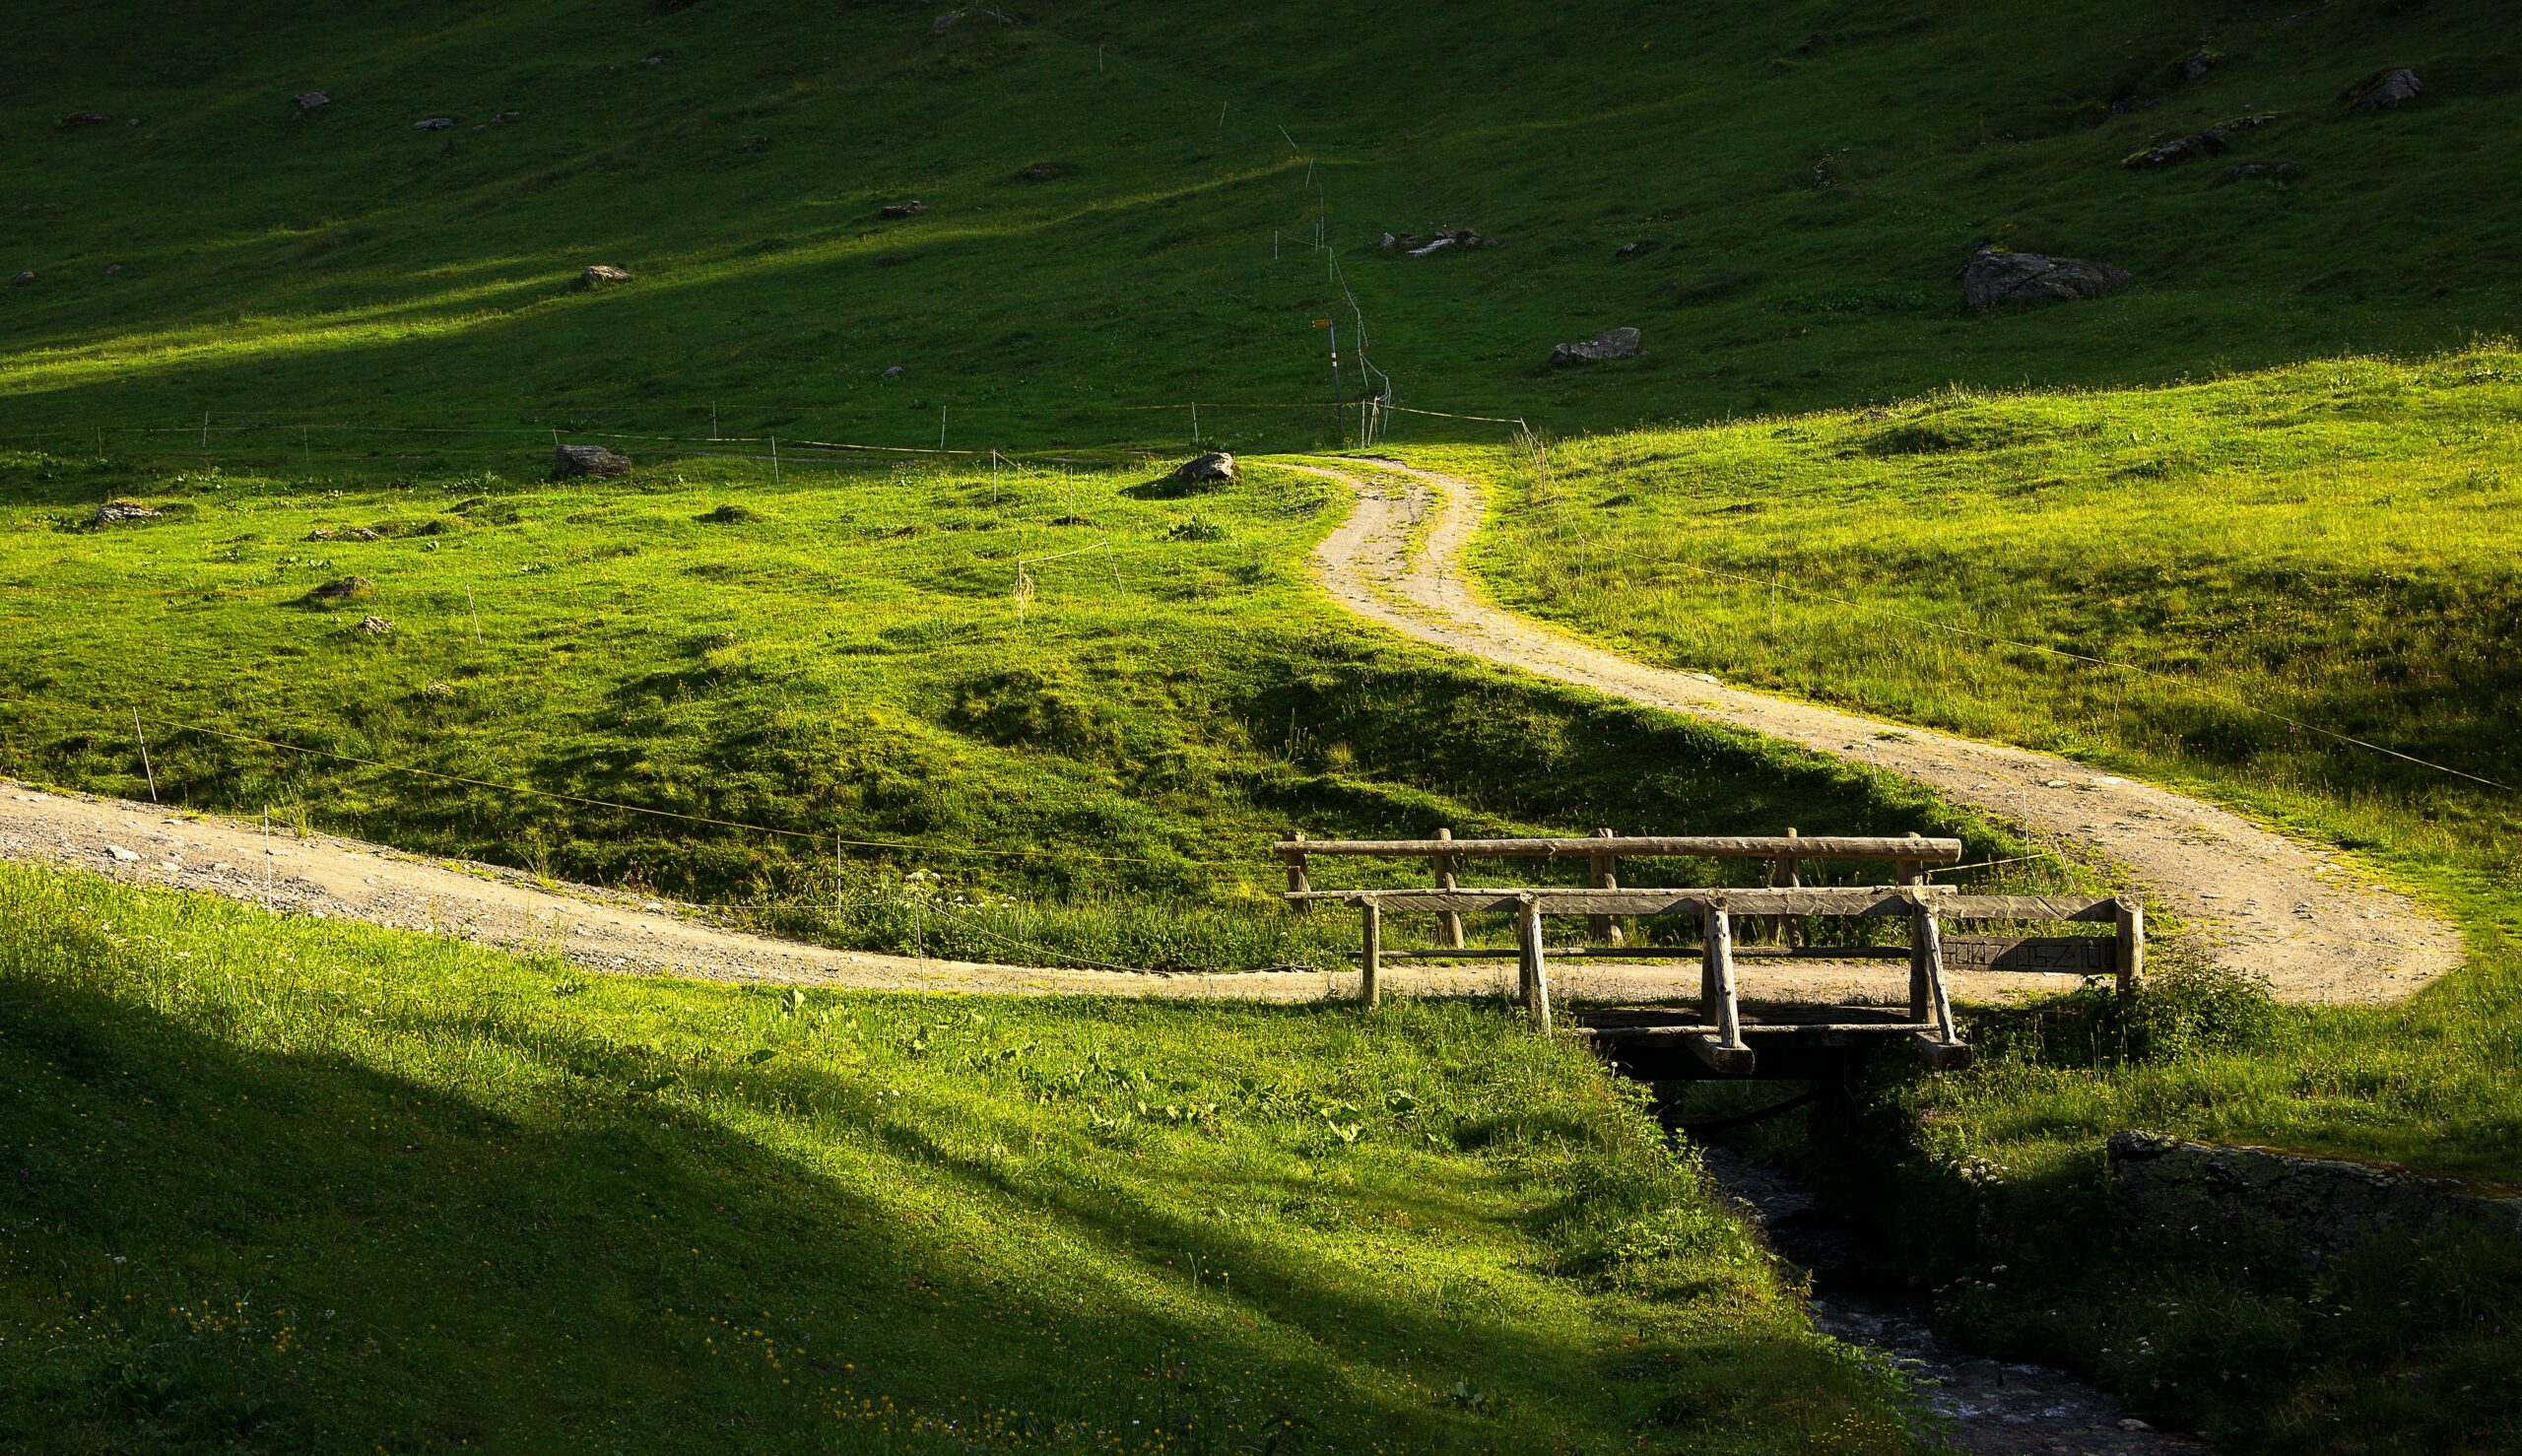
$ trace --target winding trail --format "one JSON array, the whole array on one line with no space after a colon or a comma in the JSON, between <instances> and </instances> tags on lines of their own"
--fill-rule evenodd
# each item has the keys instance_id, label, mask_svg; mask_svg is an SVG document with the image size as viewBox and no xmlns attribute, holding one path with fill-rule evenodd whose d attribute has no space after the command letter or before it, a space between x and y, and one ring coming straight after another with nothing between
<instances>
[{"instance_id":1,"label":"winding trail","mask_svg":"<svg viewBox=\"0 0 2522 1456\"><path fill-rule=\"evenodd\" d=\"M1387 461L1361 461L1356 469L1296 467L1349 486L1359 497L1350 517L1317 548L1314 562L1324 589L1350 610L1428 642L1628 699L1759 732L1920 781L1950 801L1970 806L2107 863L2190 927L2201 950L2224 965L2266 977L2280 998L2302 1003L2374 1003L2401 999L2460 961L2461 942L2454 928L2397 893L2375 887L2338 856L2280 836L2224 809L2045 754L1971 740L1724 686L1713 677L1647 666L1505 612L1481 599L1461 562L1484 512L1480 489L1470 482ZM1746 830L1759 827L1654 826L1658 831Z\"/></svg>"}]
</instances>

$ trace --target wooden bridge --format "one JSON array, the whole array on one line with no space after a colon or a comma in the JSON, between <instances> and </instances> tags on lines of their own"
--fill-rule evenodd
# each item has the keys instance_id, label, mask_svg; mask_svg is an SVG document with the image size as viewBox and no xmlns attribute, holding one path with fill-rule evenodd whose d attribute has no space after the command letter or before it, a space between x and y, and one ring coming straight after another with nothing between
<instances>
[{"instance_id":1,"label":"wooden bridge","mask_svg":"<svg viewBox=\"0 0 2522 1456\"><path fill-rule=\"evenodd\" d=\"M1425 840L1311 840L1295 834L1275 846L1289 869L1286 899L1296 914L1328 901L1361 911L1361 1000L1377 1003L1383 961L1404 957L1516 957L1520 998L1545 1033L1552 1026L1549 960L1568 957L1695 957L1702 972L1696 1014L1659 1009L1592 1010L1581 1015L1586 1035L1640 1076L1803 1076L1816 1060L1892 1043L1904 1044L1937 1068L1967 1066L1970 1052L1957 1028L1945 980L1948 968L2115 975L2123 996L2143 974L2143 907L2126 898L1974 894L1925 882L1928 868L1960 862L1959 840L1917 836L1618 836L1605 829L1586 837L1457 840L1447 830ZM1907 1010L1867 1007L1763 1007L1748 1018L1735 985L1737 960L1768 958L1835 961L1903 960L1907 969ZM1768 862L1765 889L1621 888L1618 865L1624 856L1753 859ZM1426 859L1436 883L1429 889L1314 890L1310 860L1322 855ZM1466 888L1459 884L1460 863L1473 858L1586 859L1589 883L1582 887ZM1906 944L1803 945L1800 922L1816 918L1902 921ZM1892 863L1897 884L1809 888L1801 884L1804 863L1821 859ZM1695 945L1624 949L1623 917L1680 917L1695 924ZM2009 926L2041 922L2107 923L2112 935L1946 937L1947 922ZM1439 946L1395 952L1384 947L1385 911L1433 913ZM1515 917L1514 950L1466 949L1463 916L1493 913ZM1551 917L1585 919L1588 944L1547 948L1544 923ZM1774 924L1777 944L1743 944L1746 928Z\"/></svg>"}]
</instances>

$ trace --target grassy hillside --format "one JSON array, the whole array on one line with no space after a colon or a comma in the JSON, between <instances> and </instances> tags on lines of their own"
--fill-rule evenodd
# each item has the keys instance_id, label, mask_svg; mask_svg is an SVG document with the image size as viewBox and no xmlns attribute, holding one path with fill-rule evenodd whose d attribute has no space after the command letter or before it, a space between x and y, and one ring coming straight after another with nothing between
<instances>
[{"instance_id":1,"label":"grassy hillside","mask_svg":"<svg viewBox=\"0 0 2522 1456\"><path fill-rule=\"evenodd\" d=\"M415 935L307 921L59 872L0 868L0 1442L14 1451L413 1449L1100 1451L1627 1449L1905 1451L1889 1376L1811 1333L1771 1270L1641 1113L1581 1052L1530 1038L1504 1012L1462 1005L1349 1011L777 993L578 976Z\"/></svg>"},{"instance_id":2,"label":"grassy hillside","mask_svg":"<svg viewBox=\"0 0 2522 1456\"><path fill-rule=\"evenodd\" d=\"M1323 615L1300 559L1335 517L1334 486L1266 468L1233 488L1186 496L1141 473L1029 468L854 472L704 459L600 484L520 483L489 473L134 473L119 462L21 454L0 461L0 617L14 649L0 665L0 772L135 797L150 794L130 715L145 715L157 789L168 803L304 824L582 879L738 906L848 943L1007 960L1065 955L1143 965L1263 965L1346 956L1351 928L1293 923L1273 906L1284 881L1266 846L1292 826L1319 836L1458 828L1739 826L1892 831L1951 825L2002 859L2008 842L1907 788L1736 734L1512 679ZM135 488L163 515L91 530L98 498ZM834 835L848 838L843 913L832 918ZM312 594L354 576L366 585L333 603Z\"/></svg>"},{"instance_id":3,"label":"grassy hillside","mask_svg":"<svg viewBox=\"0 0 2522 1456\"><path fill-rule=\"evenodd\" d=\"M1358 321L1404 404L1523 415L1554 430L1892 398L1947 383L2141 381L2350 349L2437 348L2511 316L2522 257L2500 161L2522 98L2512 33L2492 7L2432 3L1850 4L1593 7L1072 4L970 12L941 32L934 7L711 0L669 13L647 0L308 6L106 2L31 11L0 68L0 178L11 224L0 270L36 277L0 293L0 424L24 434L211 428L214 449L313 431L340 447L350 425L586 425L695 434L766 432L911 444L982 445L1188 440L1194 431L1230 442L1308 439L1331 386L1317 318L1339 319L1355 393ZM1981 240L2117 261L2138 281L2110 300L1981 318L1962 311L1955 272ZM2266 111L2229 157L2136 172L2119 159L2161 136ZM1575 374L1542 370L1551 344L1618 324L1645 331L1644 359ZM2340 95L2382 66L2419 67L2431 93L2403 113L2349 114ZM1412 261L1367 252L1376 235L1474 226L1502 246ZM2213 185L2233 161L2299 162L2290 184ZM568 286L590 262L630 267L634 283L590 294ZM1318 222L1357 297L1353 313L1310 244ZM2219 62L2195 82L2174 67L2203 48ZM927 213L887 222L880 207L916 197ZM291 98L313 88L331 103L299 116Z\"/></svg>"},{"instance_id":4,"label":"grassy hillside","mask_svg":"<svg viewBox=\"0 0 2522 1456\"><path fill-rule=\"evenodd\" d=\"M2365 840L2461 859L2512 888L2517 828L2510 785L2522 781L2522 585L2507 526L2522 501L2522 356L2502 345L2412 363L2339 361L2158 390L2014 394L1947 392L1890 408L1573 440L1554 451L1552 489L1508 495L1483 563L1502 598L1658 659L1866 710L2209 785L2275 811L2335 820Z\"/></svg>"},{"instance_id":5,"label":"grassy hillside","mask_svg":"<svg viewBox=\"0 0 2522 1456\"><path fill-rule=\"evenodd\" d=\"M2522 359L2503 346L2406 363L2358 359L2143 392L1943 393L1896 406L1563 441L1549 479L1500 472L1482 570L1500 598L1648 658L1893 717L2037 747L2192 789L2338 843L2456 918L2469 938L2469 961L2402 1006L2315 1011L2271 1008L2242 986L2182 979L2124 1019L2098 997L2035 1025L1983 1025L1973 1073L1878 1089L1877 1158L1822 1166L1865 1209L1897 1208L1889 1232L1932 1284L1950 1323L1989 1348L2087 1367L2164 1420L2207 1424L2233 1450L2470 1451L2513 1448L2512 1302L2522 1291L2508 1237L2398 1242L2320 1273L2193 1239L2140 1243L2113 1235L2101 1142L2126 1127L2399 1162L2491 1187L2522 1186L2522 884L2512 858L2522 827L2508 785L2521 779L2522 590L2510 549Z\"/></svg>"}]
</instances>

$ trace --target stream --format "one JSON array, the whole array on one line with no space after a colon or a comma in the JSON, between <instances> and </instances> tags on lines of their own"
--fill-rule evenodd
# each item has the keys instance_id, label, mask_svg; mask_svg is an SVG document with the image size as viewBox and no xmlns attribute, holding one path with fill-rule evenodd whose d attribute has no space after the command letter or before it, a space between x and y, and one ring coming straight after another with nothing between
<instances>
[{"instance_id":1,"label":"stream","mask_svg":"<svg viewBox=\"0 0 2522 1456\"><path fill-rule=\"evenodd\" d=\"M1700 1145L1708 1171L1774 1250L1814 1276L1811 1306L1817 1327L1841 1340L1882 1353L1917 1385L1951 1448L1977 1456L2163 1456L2163 1452L2197 1456L2211 1449L2196 1438L2160 1431L2127 1415L2109 1395L2072 1374L2040 1365L1997 1360L1959 1352L1938 1337L1917 1305L1894 1295L1887 1283L1866 1279L1866 1261L1811 1190L1787 1175L1724 1146Z\"/></svg>"}]
</instances>

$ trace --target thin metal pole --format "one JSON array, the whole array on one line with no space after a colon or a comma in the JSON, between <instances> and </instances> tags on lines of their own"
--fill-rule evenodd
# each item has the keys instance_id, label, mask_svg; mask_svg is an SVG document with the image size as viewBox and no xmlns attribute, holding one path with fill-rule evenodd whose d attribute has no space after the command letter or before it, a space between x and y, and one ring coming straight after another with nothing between
<instances>
[{"instance_id":1,"label":"thin metal pole","mask_svg":"<svg viewBox=\"0 0 2522 1456\"><path fill-rule=\"evenodd\" d=\"M478 615L478 609L475 603L472 588L468 585L466 589L468 612L471 617L473 633L477 646L482 643L482 634Z\"/></svg>"},{"instance_id":2,"label":"thin metal pole","mask_svg":"<svg viewBox=\"0 0 2522 1456\"><path fill-rule=\"evenodd\" d=\"M151 797L153 804L160 802L158 787L155 781L154 768L151 763L140 714L136 706L132 710L136 738L139 744L140 756L148 781Z\"/></svg>"}]
</instances>

